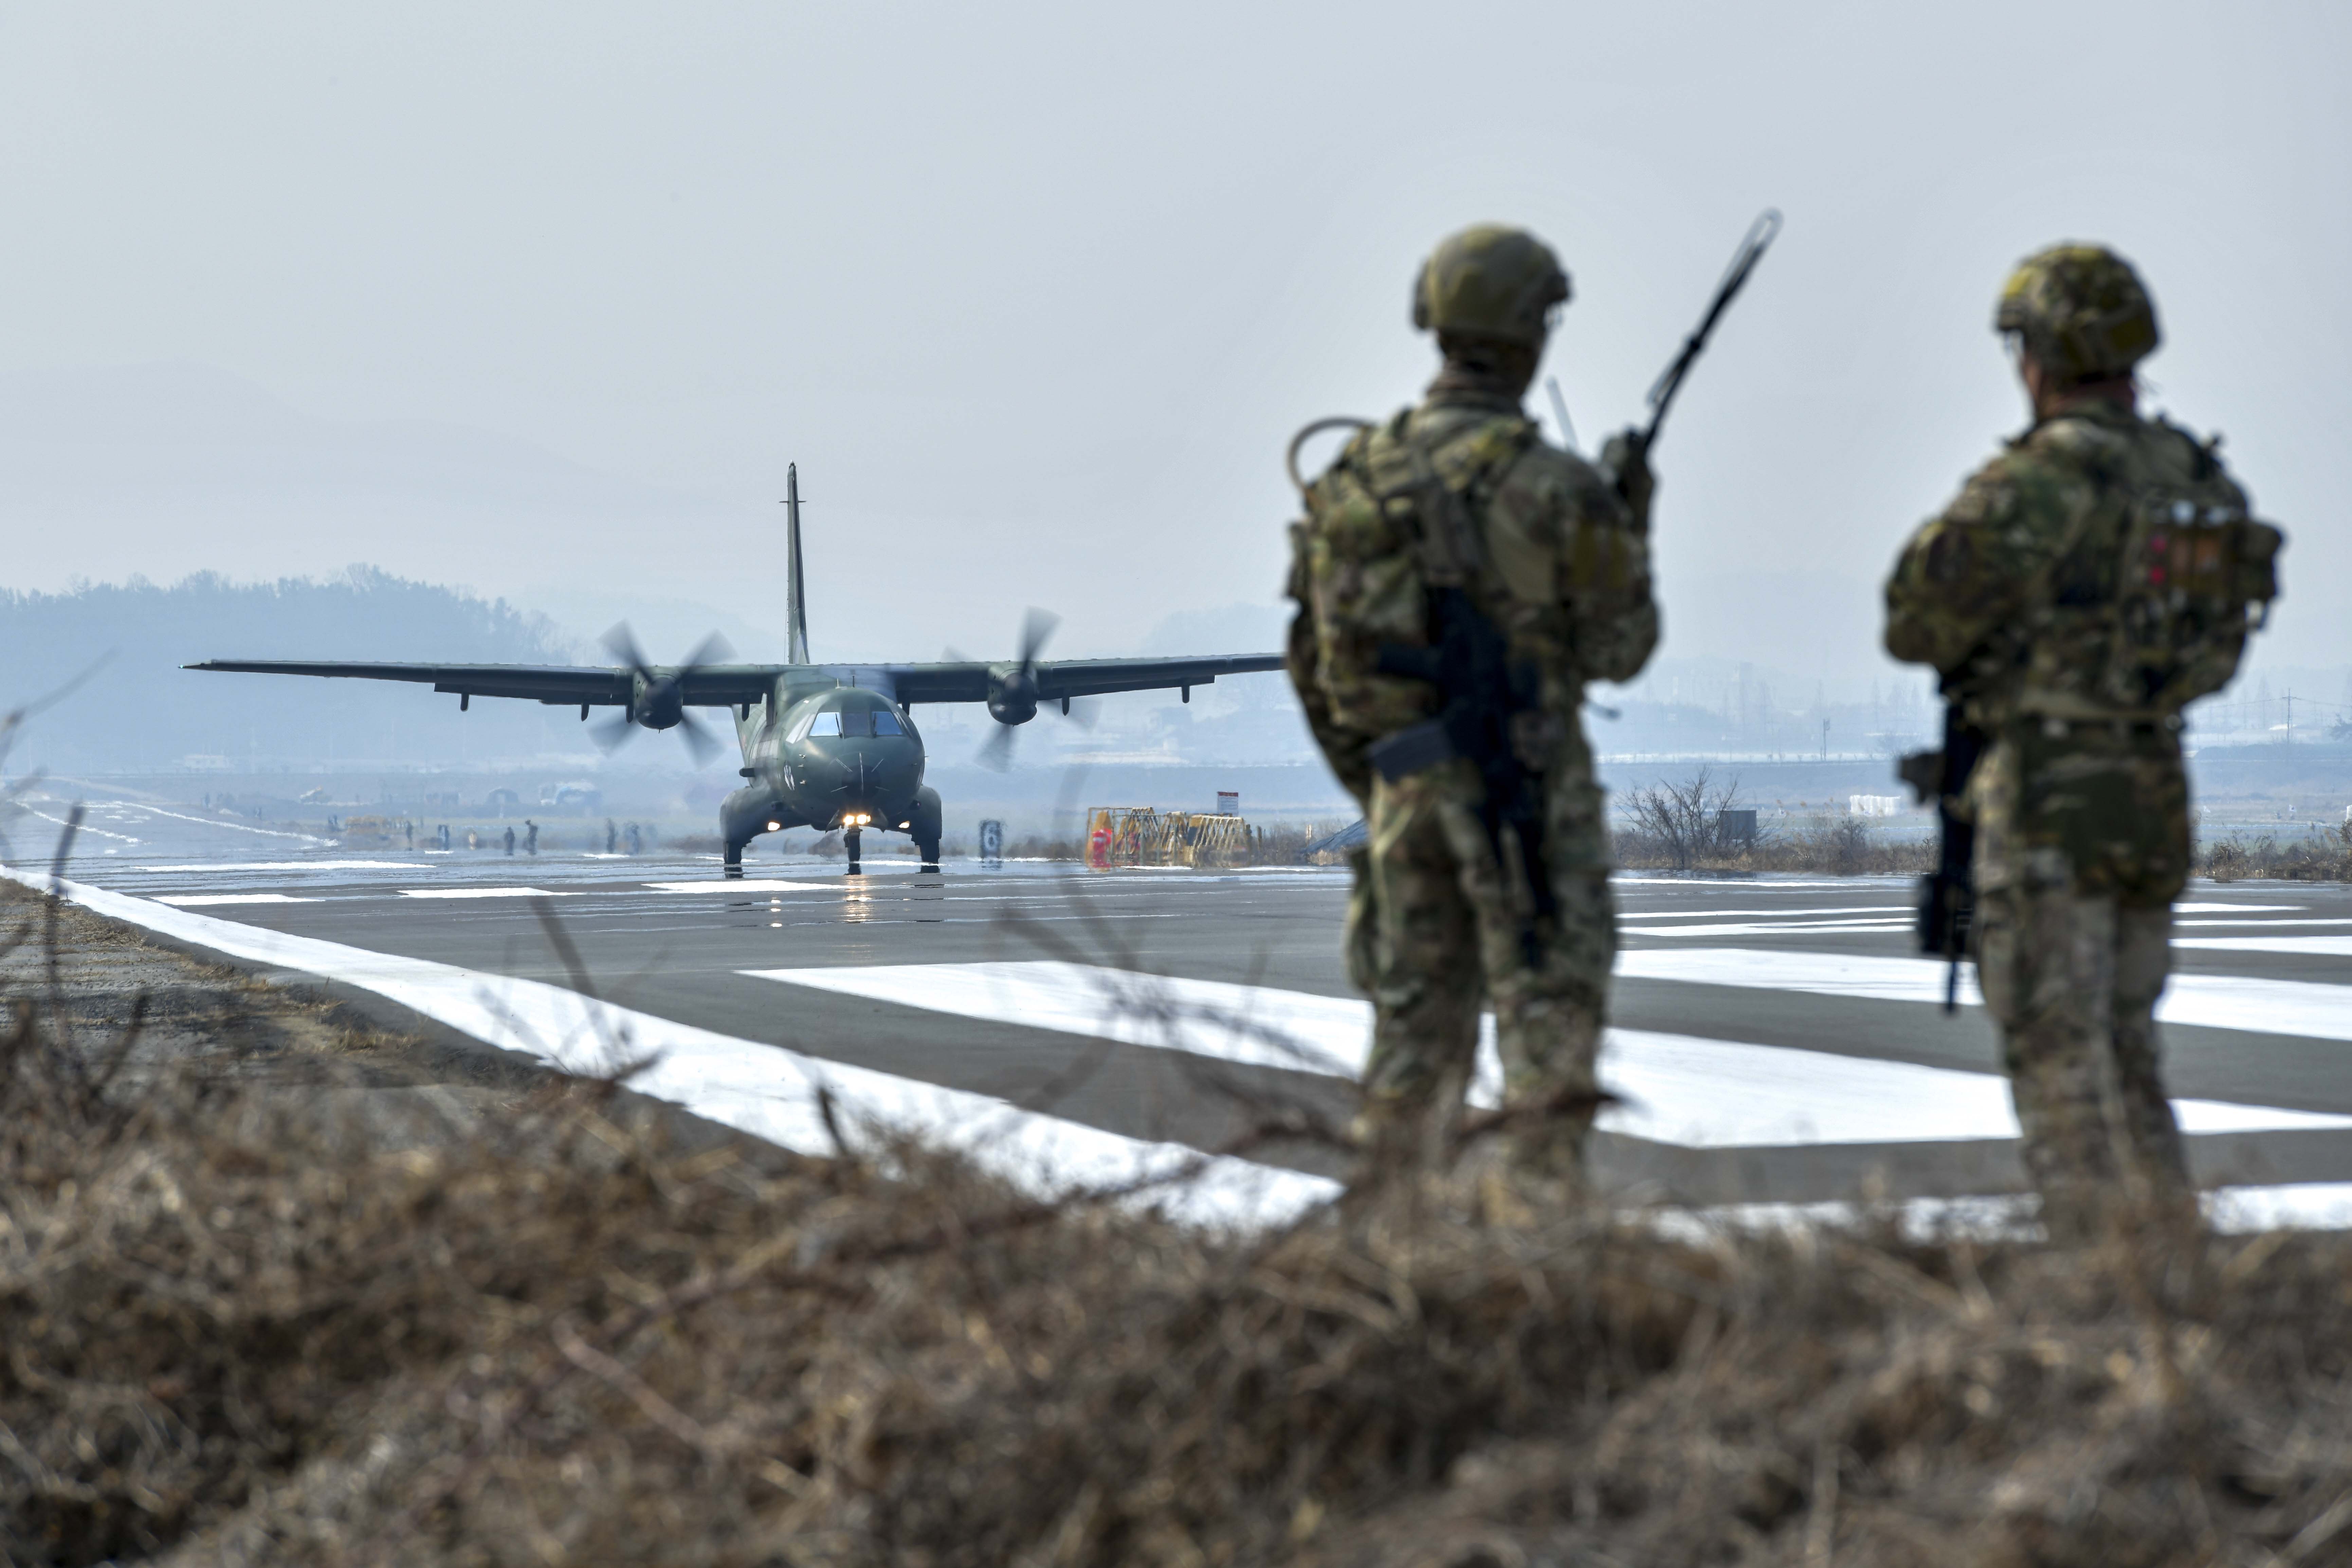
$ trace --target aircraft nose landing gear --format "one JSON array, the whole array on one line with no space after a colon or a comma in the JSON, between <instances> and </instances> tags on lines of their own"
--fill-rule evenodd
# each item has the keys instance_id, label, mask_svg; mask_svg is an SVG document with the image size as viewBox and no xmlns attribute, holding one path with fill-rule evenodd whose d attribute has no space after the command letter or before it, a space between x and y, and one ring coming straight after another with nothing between
<instances>
[{"instance_id":1,"label":"aircraft nose landing gear","mask_svg":"<svg viewBox=\"0 0 2352 1568\"><path fill-rule=\"evenodd\" d=\"M861 829L854 826L846 830L844 836L844 847L847 856L846 873L850 875L862 875L861 865Z\"/></svg>"}]
</instances>

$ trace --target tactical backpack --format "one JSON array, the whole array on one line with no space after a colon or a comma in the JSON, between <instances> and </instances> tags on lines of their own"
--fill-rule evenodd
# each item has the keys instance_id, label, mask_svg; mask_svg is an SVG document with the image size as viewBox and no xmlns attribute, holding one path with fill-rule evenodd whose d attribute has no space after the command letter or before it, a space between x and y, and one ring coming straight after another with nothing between
<instances>
[{"instance_id":1,"label":"tactical backpack","mask_svg":"<svg viewBox=\"0 0 2352 1568\"><path fill-rule=\"evenodd\" d=\"M1294 528L1295 584L1315 616L1314 676L1333 725L1368 740L1366 759L1391 784L1435 766L1467 762L1481 780L1480 820L1499 868L1516 858L1528 892L1519 934L1529 964L1540 961L1539 923L1559 908L1544 853L1545 805L1538 763L1521 742L1522 721L1537 717L1537 672L1511 657L1507 639L1480 600L1494 584L1478 515L1512 465L1537 437L1533 425L1518 417L1482 420L1430 444L1408 431L1409 410L1381 428L1362 427L1321 480L1302 488L1307 517ZM1297 446L1318 426L1308 426L1290 447L1294 480Z\"/></svg>"},{"instance_id":2,"label":"tactical backpack","mask_svg":"<svg viewBox=\"0 0 2352 1568\"><path fill-rule=\"evenodd\" d=\"M2274 559L2284 541L2279 529L2252 518L2234 500L2221 505L2154 489L2135 497L2120 554L2113 630L2101 695L2119 704L2170 710L2221 688L2234 674L2246 633L2260 628L2277 593Z\"/></svg>"},{"instance_id":3,"label":"tactical backpack","mask_svg":"<svg viewBox=\"0 0 2352 1568\"><path fill-rule=\"evenodd\" d=\"M2235 672L2248 632L2260 628L2277 593L2274 560L2284 540L2279 529L2253 518L2204 447L2188 476L2118 475L2116 500L2084 518L2077 539L2053 563L2042 635L2035 638L2024 709L2060 717L2096 717L2104 714L2167 715L2225 685Z\"/></svg>"},{"instance_id":4,"label":"tactical backpack","mask_svg":"<svg viewBox=\"0 0 2352 1568\"><path fill-rule=\"evenodd\" d=\"M1380 427L1356 419L1321 421L1302 431L1290 446L1293 479L1299 445L1321 429L1354 425L1358 431L1333 465L1313 484L1299 482L1307 516L1293 525L1294 592L1312 612L1316 636L1314 676L1335 725L1369 738L1386 736L1433 715L1441 705L1438 689L1426 676L1400 673L1395 650L1433 647L1433 595L1447 588L1479 593L1486 552L1475 521L1481 505L1536 437L1535 426L1522 418L1487 419L1448 439L1430 445L1408 434L1409 409Z\"/></svg>"}]
</instances>

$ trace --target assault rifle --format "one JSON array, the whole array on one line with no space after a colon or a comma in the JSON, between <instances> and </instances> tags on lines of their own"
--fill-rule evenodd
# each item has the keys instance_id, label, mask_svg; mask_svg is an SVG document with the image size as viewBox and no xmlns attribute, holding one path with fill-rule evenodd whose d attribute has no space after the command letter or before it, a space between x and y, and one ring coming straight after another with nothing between
<instances>
[{"instance_id":1,"label":"assault rifle","mask_svg":"<svg viewBox=\"0 0 2352 1568\"><path fill-rule=\"evenodd\" d=\"M1960 701L1947 702L1942 750L1906 754L1898 763L1897 775L1911 787L1921 805L1932 800L1937 808L1940 845L1937 869L1922 878L1916 931L1919 952L1944 958L1948 964L1945 1012L1957 1011L1959 966L1968 948L1974 920L1975 893L1971 878L1975 825L1957 816L1954 808L1981 755L1988 737L1964 719Z\"/></svg>"},{"instance_id":2,"label":"assault rifle","mask_svg":"<svg viewBox=\"0 0 2352 1568\"><path fill-rule=\"evenodd\" d=\"M1377 654L1380 673L1433 683L1443 696L1438 715L1398 731L1371 744L1368 759L1391 784L1435 764L1463 757L1475 764L1484 784L1481 821L1500 867L1504 860L1503 828L1511 827L1530 891L1533 917L1523 925L1522 939L1530 964L1538 961L1539 938L1534 921L1553 916L1558 907L1543 853L1545 806L1540 774L1521 752L1516 720L1538 715L1538 677L1532 665L1509 659L1507 637L1458 585L1428 591L1437 642L1427 647L1384 643Z\"/></svg>"}]
</instances>

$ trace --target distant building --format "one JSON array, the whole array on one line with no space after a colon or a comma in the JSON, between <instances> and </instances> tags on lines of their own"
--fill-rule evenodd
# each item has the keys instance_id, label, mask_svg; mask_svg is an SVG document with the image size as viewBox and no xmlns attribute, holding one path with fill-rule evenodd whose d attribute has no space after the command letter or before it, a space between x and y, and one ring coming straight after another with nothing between
<instances>
[{"instance_id":1,"label":"distant building","mask_svg":"<svg viewBox=\"0 0 2352 1568\"><path fill-rule=\"evenodd\" d=\"M602 812L602 791L596 785L584 782L574 781L542 786L539 794L539 805L544 810L586 816Z\"/></svg>"},{"instance_id":2,"label":"distant building","mask_svg":"<svg viewBox=\"0 0 2352 1568\"><path fill-rule=\"evenodd\" d=\"M484 806L491 814L501 816L512 815L519 811L521 804L519 793L512 788L501 788L491 790L485 798Z\"/></svg>"}]
</instances>

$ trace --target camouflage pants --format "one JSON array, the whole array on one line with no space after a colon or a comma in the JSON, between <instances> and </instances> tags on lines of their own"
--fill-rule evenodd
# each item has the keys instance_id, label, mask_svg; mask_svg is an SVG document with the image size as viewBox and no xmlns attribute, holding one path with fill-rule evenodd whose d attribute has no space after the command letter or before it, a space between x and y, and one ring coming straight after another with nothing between
<instances>
[{"instance_id":1,"label":"camouflage pants","mask_svg":"<svg viewBox=\"0 0 2352 1568\"><path fill-rule=\"evenodd\" d=\"M1474 1068L1482 1003L1494 1005L1506 1106L1535 1106L1591 1096L1615 936L1598 787L1582 776L1553 780L1548 792L1544 856L1558 912L1538 922L1533 956L1525 939L1533 902L1516 846L1500 864L1479 816L1480 784L1468 764L1455 762L1397 782L1377 781L1368 814L1369 838L1349 910L1350 971L1375 1004L1374 1037L1364 1084L1369 1128L1426 1157L1457 1111ZM1589 1103L1564 1107L1513 1136L1514 1154L1521 1163L1563 1177L1578 1174L1593 1110Z\"/></svg>"},{"instance_id":2,"label":"camouflage pants","mask_svg":"<svg viewBox=\"0 0 2352 1568\"><path fill-rule=\"evenodd\" d=\"M2028 1172L2042 1197L2042 1220L2053 1239L2090 1240L2119 1200L2176 1208L2191 1198L2178 1127L2158 1072L2158 1040L2153 1011L2168 971L2170 910L2121 905L2113 895L2084 895L2061 879L2026 879L1987 891L1978 908L1979 967L1987 1005L2000 1025Z\"/></svg>"},{"instance_id":3,"label":"camouflage pants","mask_svg":"<svg viewBox=\"0 0 2352 1568\"><path fill-rule=\"evenodd\" d=\"M2028 1171L2042 1196L2044 1223L2053 1236L2088 1240L2122 1203L2185 1205L2191 1195L2176 1123L2162 1086L2153 1010L2168 972L2169 902L2185 883L2189 852L2188 787L2177 737L2168 727L2022 722L2003 732L1969 784L1977 818L1978 957L1988 1008L2000 1025Z\"/></svg>"}]
</instances>

